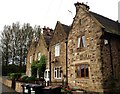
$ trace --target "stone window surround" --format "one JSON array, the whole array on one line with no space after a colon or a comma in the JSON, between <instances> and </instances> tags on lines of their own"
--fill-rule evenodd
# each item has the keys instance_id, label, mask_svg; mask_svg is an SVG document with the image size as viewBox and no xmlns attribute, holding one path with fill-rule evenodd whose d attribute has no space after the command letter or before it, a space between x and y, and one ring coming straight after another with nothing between
<instances>
[{"instance_id":1,"label":"stone window surround","mask_svg":"<svg viewBox=\"0 0 120 94\"><path fill-rule=\"evenodd\" d=\"M83 64L87 64L88 66L88 70L89 74L88 72L89 76L88 77L80 77L85 79L87 78L88 79L92 78L90 76L90 60L77 60L79 61L74 61L72 65L71 63L71 65L75 66L75 71L76 69L76 65ZM77 77L76 73L75 72L76 78L79 78L81 78L79 77Z\"/></svg>"}]
</instances>

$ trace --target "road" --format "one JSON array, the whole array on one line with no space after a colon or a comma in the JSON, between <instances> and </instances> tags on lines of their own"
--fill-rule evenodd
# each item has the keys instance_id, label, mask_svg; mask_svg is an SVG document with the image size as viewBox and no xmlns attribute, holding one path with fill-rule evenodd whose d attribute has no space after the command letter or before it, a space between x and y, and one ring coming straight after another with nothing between
<instances>
[{"instance_id":1,"label":"road","mask_svg":"<svg viewBox=\"0 0 120 94\"><path fill-rule=\"evenodd\" d=\"M2 91L2 93L0 92L2 94L20 94L18 93L14 90L2 84L2 87L0 89L1 92ZM1 83L0 82L0 84L1 84ZM2 89L2 90L1 90L1 89Z\"/></svg>"}]
</instances>

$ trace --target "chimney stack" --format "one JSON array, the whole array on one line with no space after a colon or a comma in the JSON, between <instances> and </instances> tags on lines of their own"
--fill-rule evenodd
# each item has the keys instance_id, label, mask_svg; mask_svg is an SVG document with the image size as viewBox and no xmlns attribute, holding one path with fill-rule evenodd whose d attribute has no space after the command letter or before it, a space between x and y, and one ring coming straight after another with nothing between
<instances>
[{"instance_id":1,"label":"chimney stack","mask_svg":"<svg viewBox=\"0 0 120 94\"><path fill-rule=\"evenodd\" d=\"M86 10L88 11L90 8L89 6L83 3L78 2L74 4L76 8L76 12L78 12L79 8L81 7Z\"/></svg>"}]
</instances>

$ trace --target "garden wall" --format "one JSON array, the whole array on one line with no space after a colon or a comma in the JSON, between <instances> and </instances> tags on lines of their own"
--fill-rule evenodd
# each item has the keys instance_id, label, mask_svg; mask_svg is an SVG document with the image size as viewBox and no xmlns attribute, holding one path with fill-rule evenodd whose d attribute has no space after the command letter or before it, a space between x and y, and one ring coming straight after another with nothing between
<instances>
[{"instance_id":1,"label":"garden wall","mask_svg":"<svg viewBox=\"0 0 120 94\"><path fill-rule=\"evenodd\" d=\"M2 79L1 81L0 79L1 82L2 83L7 86L11 88L12 86L12 80L10 80L5 77L0 77L1 80ZM24 83L18 82L16 80L16 84L15 91L18 92L22 92L22 87L20 86Z\"/></svg>"}]
</instances>

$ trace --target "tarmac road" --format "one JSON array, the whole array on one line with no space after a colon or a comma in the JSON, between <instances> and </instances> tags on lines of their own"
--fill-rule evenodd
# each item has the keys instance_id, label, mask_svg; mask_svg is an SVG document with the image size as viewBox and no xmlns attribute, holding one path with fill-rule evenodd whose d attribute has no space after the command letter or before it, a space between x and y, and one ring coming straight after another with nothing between
<instances>
[{"instance_id":1,"label":"tarmac road","mask_svg":"<svg viewBox=\"0 0 120 94\"><path fill-rule=\"evenodd\" d=\"M0 92L2 94L20 94L18 93L14 90L2 84L2 90L1 89L0 87L0 91L3 91L1 92L3 93ZM0 84L1 84L1 83L0 82Z\"/></svg>"}]
</instances>

